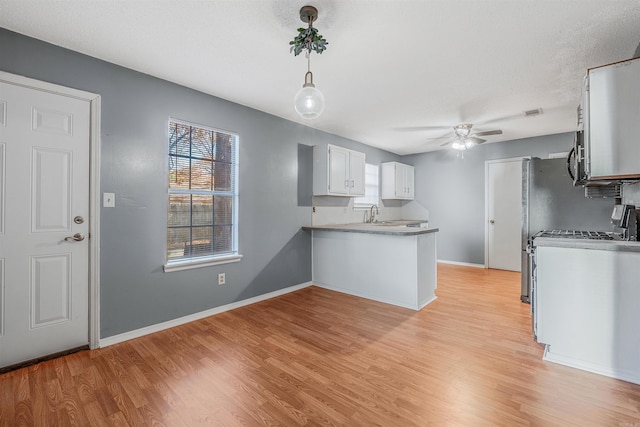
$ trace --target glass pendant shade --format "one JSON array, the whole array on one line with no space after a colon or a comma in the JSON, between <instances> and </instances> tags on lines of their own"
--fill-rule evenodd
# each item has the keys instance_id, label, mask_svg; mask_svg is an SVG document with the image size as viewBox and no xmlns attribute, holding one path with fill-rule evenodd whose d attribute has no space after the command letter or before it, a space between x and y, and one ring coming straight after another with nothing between
<instances>
[{"instance_id":1,"label":"glass pendant shade","mask_svg":"<svg viewBox=\"0 0 640 427\"><path fill-rule=\"evenodd\" d=\"M309 119L314 119L320 116L324 109L325 105L323 93L312 85L305 85L296 93L294 100L294 105L295 109L302 118Z\"/></svg>"}]
</instances>

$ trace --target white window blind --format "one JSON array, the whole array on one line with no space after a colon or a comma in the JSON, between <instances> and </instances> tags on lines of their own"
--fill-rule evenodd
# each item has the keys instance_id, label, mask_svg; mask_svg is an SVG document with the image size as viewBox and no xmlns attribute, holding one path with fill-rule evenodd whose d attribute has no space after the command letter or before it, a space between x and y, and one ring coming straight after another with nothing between
<instances>
[{"instance_id":1,"label":"white window blind","mask_svg":"<svg viewBox=\"0 0 640 427\"><path fill-rule=\"evenodd\" d=\"M206 261L237 254L237 155L238 135L173 119L169 120L169 156L167 247L167 265L196 260Z\"/></svg>"},{"instance_id":2,"label":"white window blind","mask_svg":"<svg viewBox=\"0 0 640 427\"><path fill-rule=\"evenodd\" d=\"M362 197L356 197L354 200L354 207L369 207L372 205L379 205L379 166L372 164L365 164L365 195Z\"/></svg>"}]
</instances>

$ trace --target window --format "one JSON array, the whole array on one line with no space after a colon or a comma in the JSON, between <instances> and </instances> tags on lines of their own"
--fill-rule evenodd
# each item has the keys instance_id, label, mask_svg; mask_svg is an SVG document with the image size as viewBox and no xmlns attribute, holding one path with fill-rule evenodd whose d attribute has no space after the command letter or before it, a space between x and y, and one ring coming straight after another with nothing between
<instances>
[{"instance_id":1,"label":"window","mask_svg":"<svg viewBox=\"0 0 640 427\"><path fill-rule=\"evenodd\" d=\"M164 271L186 268L196 265L208 265L239 260L237 249L237 184L236 180L238 135L202 126L170 119L169 124L169 153L167 251L167 264Z\"/></svg>"},{"instance_id":2,"label":"window","mask_svg":"<svg viewBox=\"0 0 640 427\"><path fill-rule=\"evenodd\" d=\"M362 197L356 197L354 200L354 208L364 207L368 208L372 205L379 205L379 165L367 164L365 166L365 195Z\"/></svg>"}]
</instances>

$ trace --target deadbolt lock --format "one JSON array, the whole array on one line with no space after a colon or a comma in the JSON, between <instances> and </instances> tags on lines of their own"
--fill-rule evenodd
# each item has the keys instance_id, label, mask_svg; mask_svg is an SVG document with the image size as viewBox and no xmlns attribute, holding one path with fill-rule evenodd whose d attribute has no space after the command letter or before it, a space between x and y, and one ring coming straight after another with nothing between
<instances>
[{"instance_id":1,"label":"deadbolt lock","mask_svg":"<svg viewBox=\"0 0 640 427\"><path fill-rule=\"evenodd\" d=\"M76 216L74 219L74 223L79 224L83 224L84 222L84 218L81 216Z\"/></svg>"}]
</instances>

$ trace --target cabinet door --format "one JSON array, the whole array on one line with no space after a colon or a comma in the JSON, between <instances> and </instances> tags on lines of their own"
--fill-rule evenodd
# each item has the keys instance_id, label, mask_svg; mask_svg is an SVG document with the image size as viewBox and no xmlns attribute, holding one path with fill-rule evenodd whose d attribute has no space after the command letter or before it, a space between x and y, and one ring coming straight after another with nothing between
<instances>
[{"instance_id":1,"label":"cabinet door","mask_svg":"<svg viewBox=\"0 0 640 427\"><path fill-rule=\"evenodd\" d=\"M405 187L404 183L405 175L404 165L399 163L394 163L394 194L396 199L400 199L404 198L405 192Z\"/></svg>"},{"instance_id":2,"label":"cabinet door","mask_svg":"<svg viewBox=\"0 0 640 427\"><path fill-rule=\"evenodd\" d=\"M404 165L405 173L405 186L406 190L405 194L405 198L410 200L414 200L414 167L409 165Z\"/></svg>"},{"instance_id":3,"label":"cabinet door","mask_svg":"<svg viewBox=\"0 0 640 427\"><path fill-rule=\"evenodd\" d=\"M353 196L364 196L365 192L365 154L363 153L351 151L349 157L349 171L350 175L349 186L349 194Z\"/></svg>"},{"instance_id":4,"label":"cabinet door","mask_svg":"<svg viewBox=\"0 0 640 427\"><path fill-rule=\"evenodd\" d=\"M349 150L333 146L329 148L328 157L328 169L329 191L330 194L343 195L348 195L351 183L348 175L349 155Z\"/></svg>"}]
</instances>

